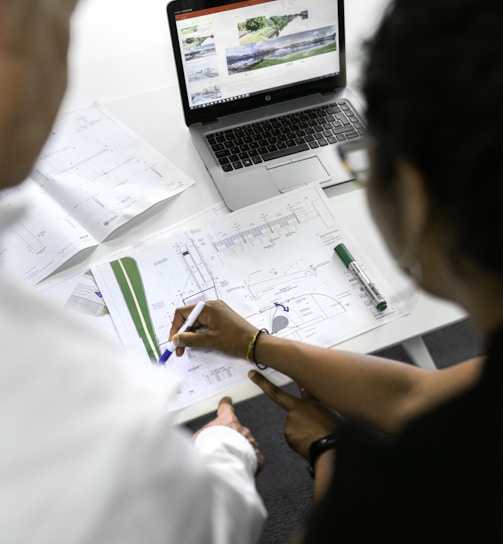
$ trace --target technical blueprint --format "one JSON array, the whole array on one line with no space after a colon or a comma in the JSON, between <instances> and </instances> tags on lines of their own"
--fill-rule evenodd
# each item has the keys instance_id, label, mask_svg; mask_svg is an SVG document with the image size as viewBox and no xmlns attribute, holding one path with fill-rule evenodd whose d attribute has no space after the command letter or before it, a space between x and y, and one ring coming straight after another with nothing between
<instances>
[{"instance_id":1,"label":"technical blueprint","mask_svg":"<svg viewBox=\"0 0 503 544\"><path fill-rule=\"evenodd\" d=\"M130 250L114 260L93 267L93 273L123 344L144 359L155 363L168 339L175 308L202 300L221 299L259 328L265 327L272 334L325 347L329 347L401 316L403 310L390 304L384 312L376 310L362 288L334 252L333 247L342 241L351 248L353 255L374 280L385 297L391 294L390 287L366 258L365 253L335 219L323 190L314 184L214 219L208 223L187 224L186 230L164 239L157 237L155 242ZM173 408L181 408L213 395L246 378L251 365L212 352L187 349L181 359L173 355L167 363L179 371L180 383L178 396Z\"/></svg>"},{"instance_id":2,"label":"technical blueprint","mask_svg":"<svg viewBox=\"0 0 503 544\"><path fill-rule=\"evenodd\" d=\"M99 104L94 104L62 119L56 124L29 178L21 185L0 192L0 213L23 206L24 212L17 222L10 225L0 244L0 262L12 274L33 285L43 280L69 259L82 250L96 246L118 228L154 205L178 194L194 184L193 180L125 125L106 112Z\"/></svg>"}]
</instances>

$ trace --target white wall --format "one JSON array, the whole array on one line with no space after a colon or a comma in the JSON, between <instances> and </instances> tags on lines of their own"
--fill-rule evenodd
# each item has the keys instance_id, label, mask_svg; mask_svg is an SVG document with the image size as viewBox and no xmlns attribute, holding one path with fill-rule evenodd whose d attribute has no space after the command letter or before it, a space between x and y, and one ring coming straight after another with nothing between
<instances>
[{"instance_id":1,"label":"white wall","mask_svg":"<svg viewBox=\"0 0 503 544\"><path fill-rule=\"evenodd\" d=\"M171 52L170 39L165 10L166 0L81 0L74 15L72 28L73 32L69 58L70 66L70 81L65 106L70 109L84 106L94 100L106 101L171 85L176 83L174 67Z\"/></svg>"}]
</instances>

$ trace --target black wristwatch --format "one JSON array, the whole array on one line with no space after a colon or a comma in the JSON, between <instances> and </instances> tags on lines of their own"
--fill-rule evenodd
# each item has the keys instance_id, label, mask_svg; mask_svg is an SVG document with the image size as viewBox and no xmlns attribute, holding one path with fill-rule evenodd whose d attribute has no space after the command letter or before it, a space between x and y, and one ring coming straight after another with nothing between
<instances>
[{"instance_id":1,"label":"black wristwatch","mask_svg":"<svg viewBox=\"0 0 503 544\"><path fill-rule=\"evenodd\" d=\"M314 479L314 466L317 458L324 452L334 448L337 446L337 437L336 433L332 433L313 442L310 447L309 452L309 472Z\"/></svg>"}]
</instances>

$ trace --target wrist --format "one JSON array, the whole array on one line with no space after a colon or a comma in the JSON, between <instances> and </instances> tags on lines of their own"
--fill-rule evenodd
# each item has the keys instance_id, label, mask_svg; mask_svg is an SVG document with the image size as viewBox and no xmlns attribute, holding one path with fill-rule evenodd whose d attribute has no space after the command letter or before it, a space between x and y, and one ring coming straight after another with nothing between
<instances>
[{"instance_id":1,"label":"wrist","mask_svg":"<svg viewBox=\"0 0 503 544\"><path fill-rule=\"evenodd\" d=\"M315 466L318 459L322 454L328 451L336 449L337 443L337 437L336 433L332 433L315 441L310 445L309 452L309 472L314 479L315 470Z\"/></svg>"},{"instance_id":2,"label":"wrist","mask_svg":"<svg viewBox=\"0 0 503 544\"><path fill-rule=\"evenodd\" d=\"M264 370L267 366L261 363L257 360L256 349L257 343L262 334L270 334L268 330L263 328L256 331L256 332L249 343L247 348L246 357L245 357L248 362L253 363L260 369Z\"/></svg>"}]
</instances>

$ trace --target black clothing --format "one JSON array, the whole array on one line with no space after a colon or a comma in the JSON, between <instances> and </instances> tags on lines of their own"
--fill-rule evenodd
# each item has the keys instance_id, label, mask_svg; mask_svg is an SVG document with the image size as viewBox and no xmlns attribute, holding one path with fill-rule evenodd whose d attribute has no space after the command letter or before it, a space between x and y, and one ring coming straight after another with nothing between
<instances>
[{"instance_id":1,"label":"black clothing","mask_svg":"<svg viewBox=\"0 0 503 544\"><path fill-rule=\"evenodd\" d=\"M304 539L305 544L319 544L324 542L387 543L479 543L502 542L502 401L503 331L498 331L491 339L488 354L480 380L472 389L428 414L410 423L398 437L388 440L379 439L355 425L347 424L341 429L337 450L334 476L326 496L311 514Z\"/></svg>"}]
</instances>

